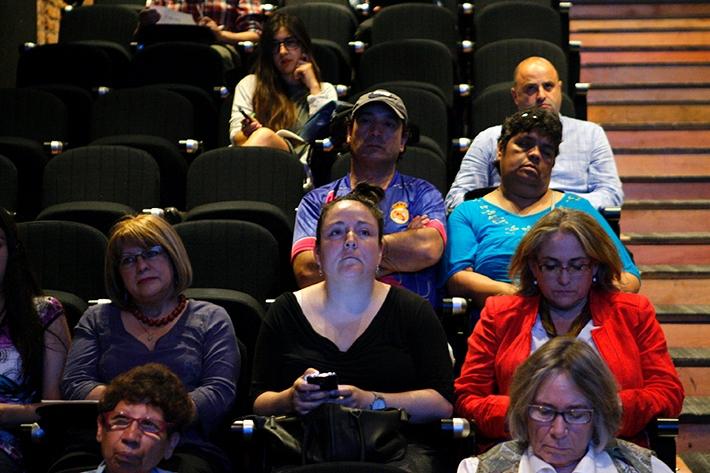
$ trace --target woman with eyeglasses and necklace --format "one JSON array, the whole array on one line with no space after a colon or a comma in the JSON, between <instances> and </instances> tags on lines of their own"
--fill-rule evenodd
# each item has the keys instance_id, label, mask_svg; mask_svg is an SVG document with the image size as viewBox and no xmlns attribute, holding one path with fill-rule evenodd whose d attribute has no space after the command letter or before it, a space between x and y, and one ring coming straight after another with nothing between
<instances>
[{"instance_id":1,"label":"woman with eyeglasses and necklace","mask_svg":"<svg viewBox=\"0 0 710 473\"><path fill-rule=\"evenodd\" d=\"M232 144L243 146L264 146L276 148L299 155L303 143L277 134L280 130L288 130L299 135L309 118L327 105L330 112L334 111L337 94L332 84L320 80L320 72L313 56L311 40L303 23L297 16L276 13L265 23L252 73L246 76L236 86L230 123L230 136Z\"/></svg>"},{"instance_id":2,"label":"woman with eyeglasses and necklace","mask_svg":"<svg viewBox=\"0 0 710 473\"><path fill-rule=\"evenodd\" d=\"M510 388L511 400L507 418L513 440L496 446L479 457L462 460L457 473L515 472L538 473L553 471L559 473L671 473L671 469L646 449L613 437L620 424L624 407L620 405L614 377L595 349L588 344L572 337L557 337L536 350L515 372Z\"/></svg>"},{"instance_id":3,"label":"woman with eyeglasses and necklace","mask_svg":"<svg viewBox=\"0 0 710 473\"><path fill-rule=\"evenodd\" d=\"M501 177L500 186L483 197L465 202L457 207L448 218L448 239L446 251L446 273L447 287L450 295L471 298L478 309L482 308L488 295L513 294L518 290L508 277L508 264L519 242L532 225L555 208L564 207L581 210L593 216L612 239L622 259L623 271L615 283L624 291L637 292L640 286L640 273L618 238L603 218L586 199L570 194L566 194L549 188L551 173L562 137L562 126L556 114L541 108L534 108L512 114L504 121L498 142L497 167Z\"/></svg>"},{"instance_id":4,"label":"woman with eyeglasses and necklace","mask_svg":"<svg viewBox=\"0 0 710 473\"><path fill-rule=\"evenodd\" d=\"M510 383L516 368L548 341L562 335L574 337L594 348L609 367L617 382L623 414L617 435L646 445L645 439L639 434L654 417L676 417L681 413L684 391L669 354L664 335L651 304L645 296L621 292L615 284L621 273L620 259L610 238L593 217L584 212L559 208L539 220L522 239L511 262L510 277L519 283L517 295L488 298L480 319L468 341L468 351L459 377L455 382L457 414L475 420L478 431L486 438L496 440L508 438L513 426L505 424L505 414L514 398Z\"/></svg>"},{"instance_id":5,"label":"woman with eyeglasses and necklace","mask_svg":"<svg viewBox=\"0 0 710 473\"><path fill-rule=\"evenodd\" d=\"M208 302L186 299L182 293L191 284L192 270L184 245L171 225L160 217L152 215L140 215L121 219L112 230L106 254L105 281L111 303L90 307L77 324L62 383L62 391L66 399L100 399L108 384L116 376L136 366L152 362L164 364L175 373L186 387L195 406L196 418L182 437L174 456L171 470L190 472L219 472L229 468L227 459L220 449L208 441L209 434L223 421L235 399L240 360L236 337L230 318L224 309Z\"/></svg>"}]
</instances>

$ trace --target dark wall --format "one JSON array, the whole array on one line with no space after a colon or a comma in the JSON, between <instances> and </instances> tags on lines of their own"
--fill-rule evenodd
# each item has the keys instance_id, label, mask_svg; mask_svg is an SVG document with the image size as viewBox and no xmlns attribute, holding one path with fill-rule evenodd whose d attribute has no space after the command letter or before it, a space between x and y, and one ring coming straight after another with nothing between
<instances>
[{"instance_id":1,"label":"dark wall","mask_svg":"<svg viewBox=\"0 0 710 473\"><path fill-rule=\"evenodd\" d=\"M0 87L15 87L16 66L18 58L18 46L27 41L36 41L37 35L36 27L37 23L36 13L37 5L36 0L0 0Z\"/></svg>"}]
</instances>

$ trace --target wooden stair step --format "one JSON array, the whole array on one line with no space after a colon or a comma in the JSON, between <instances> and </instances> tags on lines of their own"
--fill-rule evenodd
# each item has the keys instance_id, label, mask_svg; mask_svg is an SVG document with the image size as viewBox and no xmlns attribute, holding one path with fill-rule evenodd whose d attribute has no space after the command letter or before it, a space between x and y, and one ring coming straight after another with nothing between
<instances>
[{"instance_id":1,"label":"wooden stair step","mask_svg":"<svg viewBox=\"0 0 710 473\"><path fill-rule=\"evenodd\" d=\"M690 396L686 395L683 406L682 412L680 416L679 434L676 440L677 450L686 465L695 473L706 473L710 470L706 469L704 464L698 462L694 463L692 458L686 456L691 453L706 453L710 451L710 396Z\"/></svg>"},{"instance_id":2,"label":"wooden stair step","mask_svg":"<svg viewBox=\"0 0 710 473\"><path fill-rule=\"evenodd\" d=\"M710 423L710 397L704 396L686 396L685 400L683 404L683 409L679 419L681 423Z\"/></svg>"},{"instance_id":3,"label":"wooden stair step","mask_svg":"<svg viewBox=\"0 0 710 473\"><path fill-rule=\"evenodd\" d=\"M684 265L691 264L710 265L710 241L704 236L695 236L684 234L646 234L633 233L629 234L622 234L622 240L633 255L635 262L639 265L666 265L671 264Z\"/></svg>"},{"instance_id":4,"label":"wooden stair step","mask_svg":"<svg viewBox=\"0 0 710 473\"><path fill-rule=\"evenodd\" d=\"M710 237L710 233L703 234L703 232L710 232L710 200L706 199L648 200L636 200L626 199L622 208L621 221L622 232L628 236L630 232L652 233L662 236L669 232L682 232L673 241L666 241L670 244L681 244L687 240L691 244L699 244L705 242L704 238ZM695 234L690 232L701 232L700 234ZM710 244L710 238L706 241Z\"/></svg>"},{"instance_id":5,"label":"wooden stair step","mask_svg":"<svg viewBox=\"0 0 710 473\"><path fill-rule=\"evenodd\" d=\"M650 101L629 103L621 102L605 102L588 105L588 120L601 124L612 123L637 124L650 123L658 124L662 123L675 124L698 123L710 123L710 102L692 102L660 103Z\"/></svg>"},{"instance_id":6,"label":"wooden stair step","mask_svg":"<svg viewBox=\"0 0 710 473\"><path fill-rule=\"evenodd\" d=\"M656 64L673 63L677 64L684 63L700 63L710 61L710 49L704 49L654 50L630 50L614 48L609 48L609 50L595 50L583 48L580 54L580 58L582 66L594 64L631 64L635 63Z\"/></svg>"},{"instance_id":7,"label":"wooden stair step","mask_svg":"<svg viewBox=\"0 0 710 473\"><path fill-rule=\"evenodd\" d=\"M693 153L702 154L710 152L707 147L710 140L710 131L702 128L688 128L682 129L669 127L665 129L641 129L637 127L606 126L605 131L615 153L625 154L632 150L641 150L648 153Z\"/></svg>"},{"instance_id":8,"label":"wooden stair step","mask_svg":"<svg viewBox=\"0 0 710 473\"><path fill-rule=\"evenodd\" d=\"M693 103L705 103L710 101L710 86L703 84L692 86L677 87L672 85L668 87L657 87L653 84L641 87L632 88L625 85L607 84L591 84L587 94L587 105L593 105L619 103L625 103L631 105L638 103L644 103L652 101L659 104L682 102Z\"/></svg>"},{"instance_id":9,"label":"wooden stair step","mask_svg":"<svg viewBox=\"0 0 710 473\"><path fill-rule=\"evenodd\" d=\"M657 304L655 308L658 321L663 324L710 324L710 305L674 304Z\"/></svg>"},{"instance_id":10,"label":"wooden stair step","mask_svg":"<svg viewBox=\"0 0 710 473\"><path fill-rule=\"evenodd\" d=\"M706 280L710 278L710 265L641 265L639 268L642 274L643 280L657 280L680 279Z\"/></svg>"},{"instance_id":11,"label":"wooden stair step","mask_svg":"<svg viewBox=\"0 0 710 473\"><path fill-rule=\"evenodd\" d=\"M601 20L595 19L574 19L570 21L570 32L580 33L584 32L593 33L597 32L652 31L676 31L699 30L706 30L710 29L710 18L686 17L688 18L630 18L608 19Z\"/></svg>"},{"instance_id":12,"label":"wooden stair step","mask_svg":"<svg viewBox=\"0 0 710 473\"><path fill-rule=\"evenodd\" d=\"M570 10L570 19L595 18L599 19L630 18L669 18L706 17L710 16L710 5L703 1L678 3L666 2L657 3L653 2L644 2L640 4L633 2L599 2L595 3L576 0Z\"/></svg>"},{"instance_id":13,"label":"wooden stair step","mask_svg":"<svg viewBox=\"0 0 710 473\"><path fill-rule=\"evenodd\" d=\"M669 351L672 359L685 390L685 396L710 396L710 348L706 347L670 347Z\"/></svg>"},{"instance_id":14,"label":"wooden stair step","mask_svg":"<svg viewBox=\"0 0 710 473\"><path fill-rule=\"evenodd\" d=\"M622 84L678 84L682 85L689 84L705 84L710 74L710 63L706 62L693 63L637 64L614 64L610 65L604 64L590 64L583 67L580 75L581 81L593 84L607 83Z\"/></svg>"},{"instance_id":15,"label":"wooden stair step","mask_svg":"<svg viewBox=\"0 0 710 473\"><path fill-rule=\"evenodd\" d=\"M710 472L710 453L692 452L694 453L682 453L680 456L682 461L690 472L695 473L705 473Z\"/></svg>"},{"instance_id":16,"label":"wooden stair step","mask_svg":"<svg viewBox=\"0 0 710 473\"><path fill-rule=\"evenodd\" d=\"M710 43L710 31L702 31L692 30L686 31L616 32L607 32L609 31L591 33L575 32L570 32L570 40L581 41L583 49L611 46L615 48L642 47L644 48L656 46L671 47L687 47L704 46Z\"/></svg>"},{"instance_id":17,"label":"wooden stair step","mask_svg":"<svg viewBox=\"0 0 710 473\"><path fill-rule=\"evenodd\" d=\"M710 348L706 347L697 348L679 347L672 347L668 349L676 367L710 367Z\"/></svg>"},{"instance_id":18,"label":"wooden stair step","mask_svg":"<svg viewBox=\"0 0 710 473\"><path fill-rule=\"evenodd\" d=\"M699 199L710 199L710 173L705 175L641 175L633 176L620 174L622 182L625 199L629 201L642 199L651 200L655 199L664 200L679 200L691 197Z\"/></svg>"},{"instance_id":19,"label":"wooden stair step","mask_svg":"<svg viewBox=\"0 0 710 473\"><path fill-rule=\"evenodd\" d=\"M645 150L628 150L624 153L617 149L614 153L618 171L623 180L625 176L656 176L660 175L673 176L686 176L695 174L704 175L710 175L710 153L673 153L660 150L654 153L645 152ZM632 153L627 151L641 151ZM626 193L626 184L623 189Z\"/></svg>"},{"instance_id":20,"label":"wooden stair step","mask_svg":"<svg viewBox=\"0 0 710 473\"><path fill-rule=\"evenodd\" d=\"M695 264L679 265L668 264L664 265L639 265L642 280L641 293L645 295L655 304L710 304L710 292L708 288L710 284L710 265L699 265ZM704 344L710 339L710 327L702 335Z\"/></svg>"}]
</instances>

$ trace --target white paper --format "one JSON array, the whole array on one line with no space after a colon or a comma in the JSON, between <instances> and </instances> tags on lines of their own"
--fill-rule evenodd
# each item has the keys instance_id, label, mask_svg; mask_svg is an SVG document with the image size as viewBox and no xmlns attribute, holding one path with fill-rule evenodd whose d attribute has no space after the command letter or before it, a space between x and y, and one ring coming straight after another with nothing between
<instances>
[{"instance_id":1,"label":"white paper","mask_svg":"<svg viewBox=\"0 0 710 473\"><path fill-rule=\"evenodd\" d=\"M156 24L173 24L192 25L196 25L193 17L191 14L180 12L161 6L154 6L150 8L157 10L156 11L160 14L160 18Z\"/></svg>"}]
</instances>

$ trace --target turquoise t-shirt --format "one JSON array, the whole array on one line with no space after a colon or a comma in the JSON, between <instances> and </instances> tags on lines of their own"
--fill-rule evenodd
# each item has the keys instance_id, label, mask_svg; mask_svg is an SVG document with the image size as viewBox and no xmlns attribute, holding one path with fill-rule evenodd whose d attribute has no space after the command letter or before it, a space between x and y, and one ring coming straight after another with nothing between
<instances>
[{"instance_id":1,"label":"turquoise t-shirt","mask_svg":"<svg viewBox=\"0 0 710 473\"><path fill-rule=\"evenodd\" d=\"M454 274L469 267L475 272L497 281L510 282L508 271L509 263L522 238L538 220L552 210L547 209L532 215L519 216L509 212L481 198L477 198L458 205L448 218L448 243L446 249L446 280ZM600 224L613 240L621 259L624 270L640 278L640 273L624 246L603 217L586 199L572 194L566 194L554 206L570 208L588 213Z\"/></svg>"}]
</instances>

